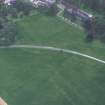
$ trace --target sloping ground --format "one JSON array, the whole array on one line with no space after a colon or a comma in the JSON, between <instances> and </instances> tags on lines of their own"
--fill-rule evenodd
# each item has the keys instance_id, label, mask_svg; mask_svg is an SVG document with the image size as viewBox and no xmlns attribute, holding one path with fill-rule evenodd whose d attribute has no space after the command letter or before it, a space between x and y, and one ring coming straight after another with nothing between
<instances>
[{"instance_id":1,"label":"sloping ground","mask_svg":"<svg viewBox=\"0 0 105 105\"><path fill-rule=\"evenodd\" d=\"M0 94L6 101L9 105L104 105L105 103L105 88L104 90L105 84L105 65L85 58L70 54L66 54L62 52L58 52L46 51L42 50L19 48L21 49L0 49ZM66 48L71 50L75 50L104 60L105 59L104 54L105 49L103 45L99 42L87 43L86 44L84 40L85 36L83 31L66 24L57 18L52 17L47 17L40 14L35 15L37 16L33 16L26 18L22 21L18 22L19 33L19 37L21 40L17 43L21 44L42 45L54 46L62 48Z\"/></svg>"},{"instance_id":2,"label":"sloping ground","mask_svg":"<svg viewBox=\"0 0 105 105\"><path fill-rule=\"evenodd\" d=\"M76 50L76 51L84 53L89 55L94 56L101 59L105 60L104 54L105 50L105 45L101 43L98 41L94 41L91 43L87 43L85 40L86 35L85 34L82 30L79 29L69 25L60 20L58 19L60 18L50 17L44 16L40 14L35 15L37 16L32 16L28 18L26 18L22 21L18 22L19 30L19 35L21 39L22 40L18 43L25 44L32 44L37 45L52 46L57 47L64 48L72 50Z\"/></svg>"},{"instance_id":3,"label":"sloping ground","mask_svg":"<svg viewBox=\"0 0 105 105\"><path fill-rule=\"evenodd\" d=\"M39 50L17 49L0 49L0 95L6 100L9 105L104 105L105 103L105 88L104 90L105 84L105 70L104 72L105 65L97 63L87 59L70 54L66 54L61 52L55 52Z\"/></svg>"}]
</instances>

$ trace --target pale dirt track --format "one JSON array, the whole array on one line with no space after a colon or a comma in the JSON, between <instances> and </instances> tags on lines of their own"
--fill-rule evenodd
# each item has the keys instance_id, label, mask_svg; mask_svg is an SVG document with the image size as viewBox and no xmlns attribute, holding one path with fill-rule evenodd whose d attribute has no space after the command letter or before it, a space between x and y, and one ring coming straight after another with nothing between
<instances>
[{"instance_id":1,"label":"pale dirt track","mask_svg":"<svg viewBox=\"0 0 105 105\"><path fill-rule=\"evenodd\" d=\"M101 63L105 64L105 61L92 56L87 55L79 52L67 49L60 48L54 47L44 46L30 45L10 45L12 46L4 47L0 47L0 48L4 49L5 48L26 48L30 49L28 48L32 49L30 48L35 49L39 49L48 50L52 51L61 52L72 54L84 57L98 62Z\"/></svg>"}]
</instances>

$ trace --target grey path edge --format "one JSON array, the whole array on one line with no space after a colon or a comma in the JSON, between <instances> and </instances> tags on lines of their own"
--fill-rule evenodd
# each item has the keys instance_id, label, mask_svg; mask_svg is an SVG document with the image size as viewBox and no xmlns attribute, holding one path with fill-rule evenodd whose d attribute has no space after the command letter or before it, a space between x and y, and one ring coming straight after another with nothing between
<instances>
[{"instance_id":1,"label":"grey path edge","mask_svg":"<svg viewBox=\"0 0 105 105\"><path fill-rule=\"evenodd\" d=\"M8 48L28 48L37 49L41 49L53 51L62 52L72 54L81 56L95 61L105 64L105 61L92 56L90 56L86 54L85 54L75 51L67 49L60 48L47 46L43 46L31 45L12 45L10 46L0 47L1 49Z\"/></svg>"}]
</instances>

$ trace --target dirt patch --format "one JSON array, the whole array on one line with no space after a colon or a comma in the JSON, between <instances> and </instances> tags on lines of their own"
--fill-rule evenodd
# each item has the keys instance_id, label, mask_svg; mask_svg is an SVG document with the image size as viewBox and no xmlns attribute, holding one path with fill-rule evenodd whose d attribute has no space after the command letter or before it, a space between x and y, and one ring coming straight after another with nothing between
<instances>
[{"instance_id":1,"label":"dirt patch","mask_svg":"<svg viewBox=\"0 0 105 105\"><path fill-rule=\"evenodd\" d=\"M7 104L0 96L0 105L7 105Z\"/></svg>"}]
</instances>

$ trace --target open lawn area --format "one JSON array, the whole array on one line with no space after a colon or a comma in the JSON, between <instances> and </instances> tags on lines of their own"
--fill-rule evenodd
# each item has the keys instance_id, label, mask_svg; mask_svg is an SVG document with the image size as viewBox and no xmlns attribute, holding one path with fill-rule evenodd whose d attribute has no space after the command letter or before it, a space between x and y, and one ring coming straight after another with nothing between
<instances>
[{"instance_id":1,"label":"open lawn area","mask_svg":"<svg viewBox=\"0 0 105 105\"><path fill-rule=\"evenodd\" d=\"M1 66L0 81L1 85L0 86L0 92L2 97L7 101L9 105L62 105L104 105L105 103L105 99L104 101L105 95L105 69L104 71L105 65L97 63L87 59L70 54L71 55L67 54L55 52L46 51L38 50L32 50L28 51L27 49L5 49L1 51L0 52L0 68Z\"/></svg>"},{"instance_id":2,"label":"open lawn area","mask_svg":"<svg viewBox=\"0 0 105 105\"><path fill-rule=\"evenodd\" d=\"M0 94L6 101L9 105L105 105L105 65L95 61L79 56L71 54L67 54L63 52L59 52L44 50L20 48L16 48L12 49L7 48L5 49L0 49ZM17 26L19 31L19 39L18 44L24 44L50 46L61 48L64 48L77 51L96 57L100 59L105 60L104 51L105 53L105 45L97 41L90 43L85 42L85 36L84 31L67 24L55 17L44 16L44 15L38 13L38 14L29 17L25 17L24 20L17 22Z\"/></svg>"},{"instance_id":3,"label":"open lawn area","mask_svg":"<svg viewBox=\"0 0 105 105\"><path fill-rule=\"evenodd\" d=\"M102 59L105 59L104 55L105 49L105 45L98 41L94 41L91 43L87 43L85 38L86 38L85 32L84 31L74 27L64 22L58 18L56 17L45 16L42 14L36 13L36 15L34 16L27 17L23 20L19 22L18 21L19 29L19 43L24 44L38 45L49 46L64 48L72 50L74 50L88 54L92 56L98 57Z\"/></svg>"}]
</instances>

